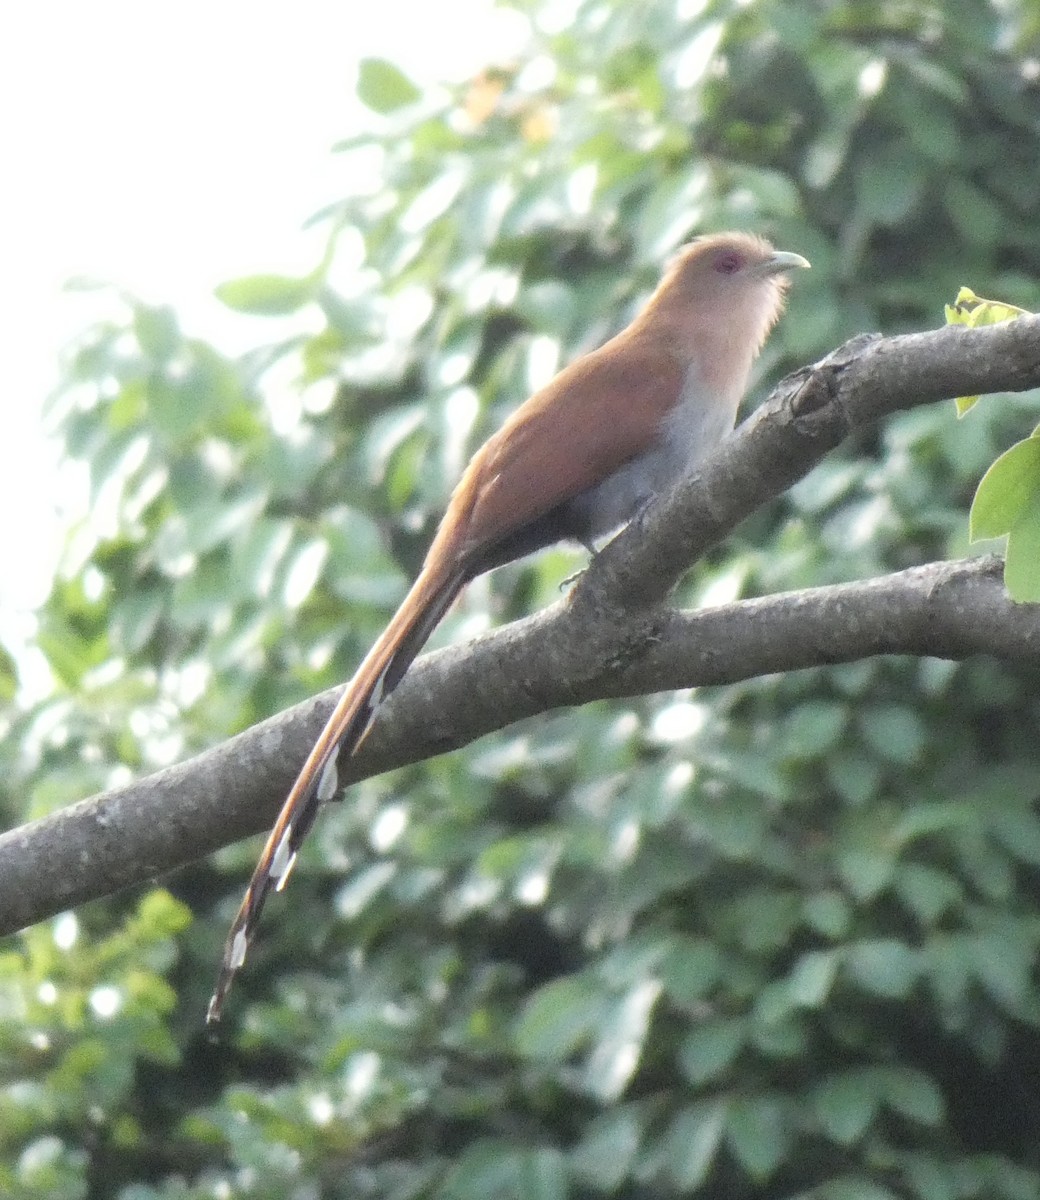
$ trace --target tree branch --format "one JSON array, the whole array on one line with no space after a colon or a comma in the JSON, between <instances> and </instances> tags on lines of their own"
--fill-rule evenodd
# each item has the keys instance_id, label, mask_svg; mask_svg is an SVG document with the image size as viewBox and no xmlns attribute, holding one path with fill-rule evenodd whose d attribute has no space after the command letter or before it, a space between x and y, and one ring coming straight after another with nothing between
<instances>
[{"instance_id":1,"label":"tree branch","mask_svg":"<svg viewBox=\"0 0 1040 1200\"><path fill-rule=\"evenodd\" d=\"M665 503L652 505L610 544L595 579L599 591L621 608L657 602L666 596L680 576L747 516L790 487L848 435L898 411L964 395L1026 390L1040 386L1040 316L1028 316L1005 324L974 329L958 326L888 338L868 334L856 337L813 366L802 369L780 383L765 403L693 474L677 486Z\"/></svg>"},{"instance_id":2,"label":"tree branch","mask_svg":"<svg viewBox=\"0 0 1040 1200\"><path fill-rule=\"evenodd\" d=\"M1006 599L995 560L935 564L864 582L812 589L693 612L678 612L660 603L683 572L751 512L789 487L848 434L892 412L952 396L1040 386L1040 317L1026 317L1004 325L976 329L952 328L890 339L859 338L785 381L697 473L634 520L597 558L570 595L544 612L470 643L426 656L415 665L385 708L364 747L340 772L345 783L446 751L537 712L596 699L731 682L764 674L890 653L962 658L981 653L1040 667L1040 606L1016 606ZM152 878L269 825L340 690L332 689L185 763L87 800L0 837L0 935L79 903Z\"/></svg>"}]
</instances>

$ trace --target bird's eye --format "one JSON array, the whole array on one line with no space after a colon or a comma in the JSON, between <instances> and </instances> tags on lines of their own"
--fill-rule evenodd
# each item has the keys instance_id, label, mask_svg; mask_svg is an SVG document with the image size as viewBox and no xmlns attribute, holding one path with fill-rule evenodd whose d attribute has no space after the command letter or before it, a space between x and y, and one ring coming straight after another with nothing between
<instances>
[{"instance_id":1,"label":"bird's eye","mask_svg":"<svg viewBox=\"0 0 1040 1200\"><path fill-rule=\"evenodd\" d=\"M717 273L728 275L738 272L745 264L744 258L737 251L723 251L716 256L713 263L713 268Z\"/></svg>"}]
</instances>

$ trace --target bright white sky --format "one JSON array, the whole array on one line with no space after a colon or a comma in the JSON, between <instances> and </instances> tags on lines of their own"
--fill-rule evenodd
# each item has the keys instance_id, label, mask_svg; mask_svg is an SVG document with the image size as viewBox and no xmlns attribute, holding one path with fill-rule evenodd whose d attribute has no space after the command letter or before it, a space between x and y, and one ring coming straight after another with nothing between
<instances>
[{"instance_id":1,"label":"bright white sky","mask_svg":"<svg viewBox=\"0 0 1040 1200\"><path fill-rule=\"evenodd\" d=\"M4 5L0 18L0 326L0 637L25 636L32 626L24 614L44 597L59 545L55 506L62 497L62 469L40 432L40 404L57 379L58 348L91 318L90 301L61 291L67 278L85 274L122 285L149 301L172 303L190 331L233 348L236 321L211 297L220 281L260 270L295 271L313 267L317 247L300 228L306 218L349 186L330 146L367 119L353 95L357 60L371 55L389 58L421 85L466 76L522 45L517 14L492 9L492 0L375 0L184 0L163 4L126 0L35 0Z\"/></svg>"}]
</instances>

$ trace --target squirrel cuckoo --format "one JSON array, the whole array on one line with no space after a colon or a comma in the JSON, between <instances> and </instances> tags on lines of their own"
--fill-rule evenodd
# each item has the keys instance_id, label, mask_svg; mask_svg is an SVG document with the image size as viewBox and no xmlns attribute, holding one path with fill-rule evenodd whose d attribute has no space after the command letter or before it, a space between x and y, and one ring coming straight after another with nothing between
<instances>
[{"instance_id":1,"label":"squirrel cuckoo","mask_svg":"<svg viewBox=\"0 0 1040 1200\"><path fill-rule=\"evenodd\" d=\"M567 538L588 546L630 519L638 509L688 472L732 428L754 359L782 310L789 269L810 266L800 255L774 250L766 240L740 232L698 237L676 255L650 299L630 325L598 349L575 361L526 401L475 454L454 491L418 577L399 608L346 687L296 779L266 843L231 929L206 1021L217 1022L235 972L241 967L270 886L281 891L320 806L337 792L337 760L357 751L379 706L394 689L460 590L477 575Z\"/></svg>"}]
</instances>

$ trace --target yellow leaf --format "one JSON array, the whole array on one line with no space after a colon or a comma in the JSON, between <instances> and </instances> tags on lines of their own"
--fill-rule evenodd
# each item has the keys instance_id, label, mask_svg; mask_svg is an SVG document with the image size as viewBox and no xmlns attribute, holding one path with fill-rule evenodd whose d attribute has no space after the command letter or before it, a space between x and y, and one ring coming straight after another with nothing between
<instances>
[{"instance_id":1,"label":"yellow leaf","mask_svg":"<svg viewBox=\"0 0 1040 1200\"><path fill-rule=\"evenodd\" d=\"M1027 314L1027 310L999 301L988 300L977 295L969 288L962 286L959 290L954 304L943 306L947 325L960 324L970 328L986 325L1001 323ZM979 401L979 396L965 396L954 399L958 418L962 417Z\"/></svg>"}]
</instances>

